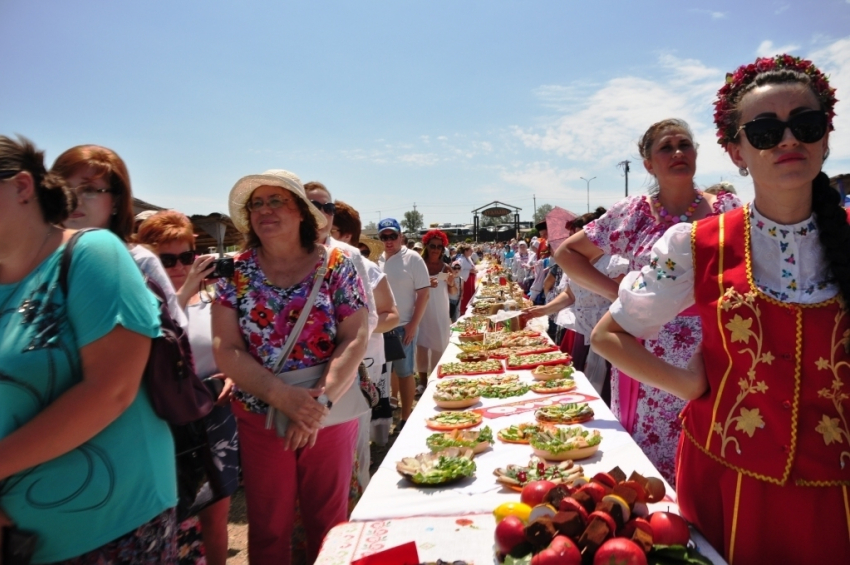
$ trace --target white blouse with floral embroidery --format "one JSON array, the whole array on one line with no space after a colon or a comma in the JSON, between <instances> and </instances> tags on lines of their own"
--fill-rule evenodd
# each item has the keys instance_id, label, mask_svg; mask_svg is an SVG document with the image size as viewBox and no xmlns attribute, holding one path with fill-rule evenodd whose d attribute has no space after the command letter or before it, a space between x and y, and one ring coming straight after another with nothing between
<instances>
[{"instance_id":1,"label":"white blouse with floral embroidery","mask_svg":"<svg viewBox=\"0 0 850 565\"><path fill-rule=\"evenodd\" d=\"M813 216L802 222L791 225L781 225L768 219L759 213L754 204L749 204L754 281L761 291L782 302L808 304L818 303L833 297L839 290L832 281L827 264L823 256L816 225ZM621 283L617 300L609 307L613 318L627 331L637 337L648 339L655 338L663 325L675 318L679 313L694 304L694 278L691 251L691 224L677 224L669 229L653 246L650 263L641 270L629 273Z\"/></svg>"}]
</instances>

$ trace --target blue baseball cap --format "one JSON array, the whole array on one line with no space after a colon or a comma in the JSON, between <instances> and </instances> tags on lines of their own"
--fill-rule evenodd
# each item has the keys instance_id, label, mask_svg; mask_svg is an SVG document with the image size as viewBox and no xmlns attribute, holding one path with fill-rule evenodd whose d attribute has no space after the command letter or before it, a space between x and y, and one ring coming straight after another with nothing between
<instances>
[{"instance_id":1,"label":"blue baseball cap","mask_svg":"<svg viewBox=\"0 0 850 565\"><path fill-rule=\"evenodd\" d=\"M397 220L393 218L385 218L378 223L378 231L379 233L385 230L391 230L400 233L401 231L401 227Z\"/></svg>"}]
</instances>

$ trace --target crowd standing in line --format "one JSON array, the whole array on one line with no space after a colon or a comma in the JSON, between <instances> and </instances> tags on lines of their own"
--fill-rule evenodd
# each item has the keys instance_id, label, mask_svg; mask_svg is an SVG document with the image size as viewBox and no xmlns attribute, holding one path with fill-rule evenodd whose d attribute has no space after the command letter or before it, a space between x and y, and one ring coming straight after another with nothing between
<instances>
[{"instance_id":1,"label":"crowd standing in line","mask_svg":"<svg viewBox=\"0 0 850 565\"><path fill-rule=\"evenodd\" d=\"M731 72L715 103L719 141L741 172L754 178L755 201L743 207L728 182L701 191L694 183L698 147L686 122L673 118L652 124L637 143L644 166L656 182L649 196L636 195L573 221L574 235L551 251L545 221L536 225L538 237L502 244L452 247L439 229L408 242L392 217L378 223L379 242L360 238L360 215L316 181L303 185L295 174L277 169L239 179L229 194L230 219L246 239L231 276L218 277L216 257L198 255L190 219L175 210L143 215L134 222L129 172L115 151L95 145L79 145L60 155L49 172L32 142L0 136L0 523L39 536L33 562L85 565L123 560L140 563L225 563L227 555L227 509L241 470L247 500L250 563L291 563L298 520L304 525L306 562L314 562L326 532L347 518L352 503L368 482L370 420L391 414L390 396L401 398L400 432L448 342L449 324L468 309L481 255L502 261L534 302L523 317L549 315L553 340L564 327L575 332L561 341L659 471L677 488L681 510L731 562L826 562L850 553L849 430L844 420L850 325L844 300L850 295L850 225L823 168L837 99L827 79L812 63L785 55L760 60ZM196 371L214 391L218 406L201 420L220 474L210 479L190 509L201 528L178 522L174 430L155 414L143 379L152 340L161 336L159 307L144 278L163 288L171 318L188 332ZM360 393L362 372L379 387L381 400L371 411ZM98 228L78 239L63 276L66 243L82 228ZM790 508L812 520L765 520ZM610 368L590 349L588 341L613 364Z\"/></svg>"}]
</instances>

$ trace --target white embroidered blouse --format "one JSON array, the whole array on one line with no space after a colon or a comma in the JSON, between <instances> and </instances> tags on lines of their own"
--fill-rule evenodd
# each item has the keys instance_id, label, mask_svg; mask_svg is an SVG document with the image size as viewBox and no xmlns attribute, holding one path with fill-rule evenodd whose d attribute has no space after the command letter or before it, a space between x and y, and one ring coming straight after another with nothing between
<instances>
[{"instance_id":1,"label":"white embroidered blouse","mask_svg":"<svg viewBox=\"0 0 850 565\"><path fill-rule=\"evenodd\" d=\"M754 205L749 205L753 276L755 283L761 291L782 302L808 304L818 303L833 297L838 292L823 256L814 217L793 225L778 224L761 215ZM617 299L609 309L615 321L631 334L644 339L656 338L661 327L694 303L694 279L691 242L691 224L677 224L669 229L653 246L650 264L627 275L621 283Z\"/></svg>"}]
</instances>

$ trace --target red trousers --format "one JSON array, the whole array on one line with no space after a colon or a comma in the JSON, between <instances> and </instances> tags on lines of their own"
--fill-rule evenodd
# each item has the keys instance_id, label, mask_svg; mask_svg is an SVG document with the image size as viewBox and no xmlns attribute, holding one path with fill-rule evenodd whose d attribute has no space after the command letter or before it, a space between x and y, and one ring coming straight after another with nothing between
<instances>
[{"instance_id":1,"label":"red trousers","mask_svg":"<svg viewBox=\"0 0 850 565\"><path fill-rule=\"evenodd\" d=\"M475 292L475 284L476 276L477 275L470 273L467 279L463 284L463 295L460 307L460 316L464 315L468 304L472 298Z\"/></svg>"},{"instance_id":2,"label":"red trousers","mask_svg":"<svg viewBox=\"0 0 850 565\"><path fill-rule=\"evenodd\" d=\"M310 564L316 559L324 537L332 527L347 520L349 487L351 479L358 426L357 420L321 429L315 447L287 451L273 429L265 430L265 416L246 411L240 403L233 402L233 411L238 423L241 457L249 527L248 534L249 564L254 565L289 565L291 561L291 539L295 514L296 499L300 500L300 508L307 537L307 557Z\"/></svg>"}]
</instances>

